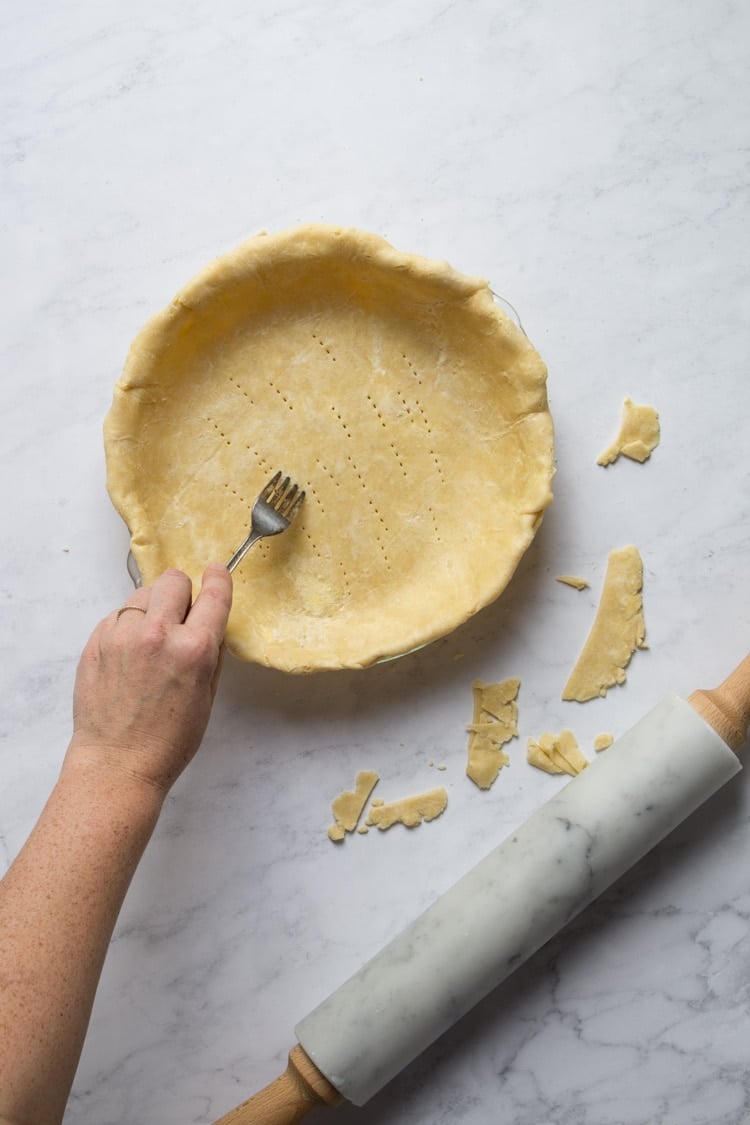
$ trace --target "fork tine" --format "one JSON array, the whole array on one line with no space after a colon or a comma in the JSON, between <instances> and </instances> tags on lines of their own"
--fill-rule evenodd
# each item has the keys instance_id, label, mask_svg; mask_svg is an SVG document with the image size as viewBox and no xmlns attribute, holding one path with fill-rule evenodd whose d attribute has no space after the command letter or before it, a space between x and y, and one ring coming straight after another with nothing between
<instances>
[{"instance_id":1,"label":"fork tine","mask_svg":"<svg viewBox=\"0 0 750 1125\"><path fill-rule=\"evenodd\" d=\"M278 506L284 495L290 481L290 477L285 477L283 481L281 479L281 472L278 472L269 484L269 489L268 494L263 497L274 509L278 509ZM273 483L273 488L270 487Z\"/></svg>"},{"instance_id":2,"label":"fork tine","mask_svg":"<svg viewBox=\"0 0 750 1125\"><path fill-rule=\"evenodd\" d=\"M231 572L240 563L253 544L265 536L278 534L288 527L305 497L305 491L300 491L297 484L291 484L291 479L287 476L281 481L282 474L279 470L260 492L251 510L251 525L249 534L227 563L227 567Z\"/></svg>"},{"instance_id":3,"label":"fork tine","mask_svg":"<svg viewBox=\"0 0 750 1125\"><path fill-rule=\"evenodd\" d=\"M302 503L305 498L305 491L303 490L298 493L290 508L286 513L286 518L291 522L294 518Z\"/></svg>"},{"instance_id":4,"label":"fork tine","mask_svg":"<svg viewBox=\"0 0 750 1125\"><path fill-rule=\"evenodd\" d=\"M282 516L287 517L289 512L293 506L298 490L297 484L293 484L279 499L278 503L275 505L276 509Z\"/></svg>"},{"instance_id":5,"label":"fork tine","mask_svg":"<svg viewBox=\"0 0 750 1125\"><path fill-rule=\"evenodd\" d=\"M281 477L281 471L278 471L266 485L262 490L259 497L265 501L269 501L276 488Z\"/></svg>"}]
</instances>

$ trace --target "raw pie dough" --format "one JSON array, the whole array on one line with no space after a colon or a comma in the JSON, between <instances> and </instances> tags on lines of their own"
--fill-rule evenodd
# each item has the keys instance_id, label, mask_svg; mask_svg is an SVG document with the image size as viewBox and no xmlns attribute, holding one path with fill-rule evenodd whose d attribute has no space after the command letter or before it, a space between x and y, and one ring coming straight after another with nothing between
<instances>
[{"instance_id":1,"label":"raw pie dough","mask_svg":"<svg viewBox=\"0 0 750 1125\"><path fill-rule=\"evenodd\" d=\"M430 821L443 814L448 802L448 794L444 788L440 787L424 793L387 803L380 800L373 800L365 822L367 826L376 826L381 830L386 830L398 822L409 828L416 827L424 821Z\"/></svg>"},{"instance_id":2,"label":"raw pie dough","mask_svg":"<svg viewBox=\"0 0 750 1125\"><path fill-rule=\"evenodd\" d=\"M598 696L605 696L609 687L623 683L626 678L625 670L636 648L646 648L642 598L643 568L639 552L633 545L610 552L599 608L590 633L562 694L564 700L587 701Z\"/></svg>"},{"instance_id":3,"label":"raw pie dough","mask_svg":"<svg viewBox=\"0 0 750 1125\"><path fill-rule=\"evenodd\" d=\"M376 236L354 229L313 224L251 239L204 269L134 340L105 423L108 490L131 533L131 549L146 585L168 566L183 568L197 583L206 562L227 560L246 535L252 501L278 468L306 490L307 497L291 529L256 546L235 572L235 595L226 641L237 657L296 672L368 665L443 636L502 592L533 537L551 497L553 442L544 363L526 337L497 305L486 282L454 271L450 265L399 252Z\"/></svg>"},{"instance_id":4,"label":"raw pie dough","mask_svg":"<svg viewBox=\"0 0 750 1125\"><path fill-rule=\"evenodd\" d=\"M537 740L528 739L527 748L527 760L530 764L551 774L559 774L564 773L575 776L588 766L588 761L582 752L572 731L566 729L557 734L545 733Z\"/></svg>"},{"instance_id":5,"label":"raw pie dough","mask_svg":"<svg viewBox=\"0 0 750 1125\"><path fill-rule=\"evenodd\" d=\"M623 406L620 430L616 439L597 459L597 464L607 466L616 461L620 454L642 463L650 457L651 452L658 446L660 439L660 426L658 413L653 406L636 404L626 396Z\"/></svg>"},{"instance_id":6,"label":"raw pie dough","mask_svg":"<svg viewBox=\"0 0 750 1125\"><path fill-rule=\"evenodd\" d=\"M579 591L581 591L589 587L589 582L581 577L570 575L561 575L556 577L556 581L569 586Z\"/></svg>"},{"instance_id":7,"label":"raw pie dough","mask_svg":"<svg viewBox=\"0 0 750 1125\"><path fill-rule=\"evenodd\" d=\"M331 807L335 823L328 828L328 838L337 843L343 841L346 833L351 833L356 828L367 801L379 779L379 775L373 771L361 771L357 774L354 791L345 791L333 800Z\"/></svg>"},{"instance_id":8,"label":"raw pie dough","mask_svg":"<svg viewBox=\"0 0 750 1125\"><path fill-rule=\"evenodd\" d=\"M477 679L472 685L473 695L473 712L472 723L466 728L469 732L467 775L479 788L488 789L494 783L501 768L509 764L510 758L500 747L517 735L518 708L516 702L520 686L520 679L510 678L501 682L489 684Z\"/></svg>"}]
</instances>

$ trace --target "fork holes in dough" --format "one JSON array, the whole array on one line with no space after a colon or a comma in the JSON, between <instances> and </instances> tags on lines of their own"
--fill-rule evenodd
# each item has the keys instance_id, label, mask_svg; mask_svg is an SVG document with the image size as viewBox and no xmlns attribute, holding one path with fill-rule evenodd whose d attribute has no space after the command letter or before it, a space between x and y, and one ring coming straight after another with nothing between
<instances>
[{"instance_id":1,"label":"fork holes in dough","mask_svg":"<svg viewBox=\"0 0 750 1125\"><path fill-rule=\"evenodd\" d=\"M309 532L305 531L305 536L315 556L319 559L322 557L321 552L317 544Z\"/></svg>"},{"instance_id":2,"label":"fork holes in dough","mask_svg":"<svg viewBox=\"0 0 750 1125\"><path fill-rule=\"evenodd\" d=\"M340 559L338 562L338 567L341 572L341 579L346 596L349 597L351 592L351 585L345 565Z\"/></svg>"},{"instance_id":3,"label":"fork holes in dough","mask_svg":"<svg viewBox=\"0 0 750 1125\"><path fill-rule=\"evenodd\" d=\"M368 485L356 463L351 455L347 455L347 461L365 493L368 494ZM385 522L377 505L370 495L365 495L371 511L381 523L387 529ZM390 570L390 560L386 549L379 535L376 534L375 538L383 558L386 568ZM317 463L322 464L319 460Z\"/></svg>"},{"instance_id":4,"label":"fork holes in dough","mask_svg":"<svg viewBox=\"0 0 750 1125\"><path fill-rule=\"evenodd\" d=\"M409 358L407 353L402 353L402 357L406 363L410 374L415 378L418 385L420 386L423 384L423 380L415 366Z\"/></svg>"},{"instance_id":5,"label":"fork holes in dough","mask_svg":"<svg viewBox=\"0 0 750 1125\"><path fill-rule=\"evenodd\" d=\"M231 439L227 437L226 433L214 419L208 416L205 421L212 426L216 433L228 447L232 445Z\"/></svg>"},{"instance_id":6,"label":"fork holes in dough","mask_svg":"<svg viewBox=\"0 0 750 1125\"><path fill-rule=\"evenodd\" d=\"M235 379L231 375L228 378L229 383L237 389L248 401L251 406L255 406L256 404L240 381Z\"/></svg>"},{"instance_id":7,"label":"fork holes in dough","mask_svg":"<svg viewBox=\"0 0 750 1125\"><path fill-rule=\"evenodd\" d=\"M230 482L224 481L224 488L230 491L232 495L240 504L244 505L246 502L244 497L238 492L237 488L232 486Z\"/></svg>"},{"instance_id":8,"label":"fork holes in dough","mask_svg":"<svg viewBox=\"0 0 750 1125\"><path fill-rule=\"evenodd\" d=\"M443 542L439 533L439 528L437 522L435 518L434 512L431 506L427 506L427 511L432 521L435 533L435 542L439 543Z\"/></svg>"},{"instance_id":9,"label":"fork holes in dough","mask_svg":"<svg viewBox=\"0 0 750 1125\"><path fill-rule=\"evenodd\" d=\"M333 363L337 361L337 357L333 354L332 347L314 332L313 331L312 337L319 345L330 359Z\"/></svg>"},{"instance_id":10,"label":"fork holes in dough","mask_svg":"<svg viewBox=\"0 0 750 1125\"><path fill-rule=\"evenodd\" d=\"M270 379L268 379L267 384L270 389L274 391L276 395L280 398L289 411L293 411L294 405L286 394Z\"/></svg>"},{"instance_id":11,"label":"fork holes in dough","mask_svg":"<svg viewBox=\"0 0 750 1125\"><path fill-rule=\"evenodd\" d=\"M318 458L316 458L316 464L329 478L332 481L336 488L340 488L340 482L338 478L327 465ZM306 486L309 490L313 490L313 485L311 481L308 481Z\"/></svg>"}]
</instances>

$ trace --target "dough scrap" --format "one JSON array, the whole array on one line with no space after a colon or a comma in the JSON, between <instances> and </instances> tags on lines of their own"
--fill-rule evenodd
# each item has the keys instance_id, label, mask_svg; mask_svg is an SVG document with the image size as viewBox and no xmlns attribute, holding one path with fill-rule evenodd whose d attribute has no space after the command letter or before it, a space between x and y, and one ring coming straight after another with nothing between
<instances>
[{"instance_id":1,"label":"dough scrap","mask_svg":"<svg viewBox=\"0 0 750 1125\"><path fill-rule=\"evenodd\" d=\"M469 727L470 733L466 771L467 776L481 789L489 789L496 779L502 767L510 764L510 757L500 748L501 741L494 731L500 724L495 723L483 725L484 729L480 727Z\"/></svg>"},{"instance_id":2,"label":"dough scrap","mask_svg":"<svg viewBox=\"0 0 750 1125\"><path fill-rule=\"evenodd\" d=\"M560 583L565 584L580 591L589 587L589 582L582 578L571 575L558 575L555 580Z\"/></svg>"},{"instance_id":3,"label":"dough scrap","mask_svg":"<svg viewBox=\"0 0 750 1125\"><path fill-rule=\"evenodd\" d=\"M564 773L575 776L588 766L588 761L581 751L572 731L565 729L557 734L545 733L537 740L528 739L527 750L527 760L530 764L551 774L560 774Z\"/></svg>"},{"instance_id":4,"label":"dough scrap","mask_svg":"<svg viewBox=\"0 0 750 1125\"><path fill-rule=\"evenodd\" d=\"M387 803L376 804L372 803L365 823L369 826L375 826L384 831L398 822L409 828L416 827L424 821L430 821L441 815L447 806L448 800L448 793L442 786L424 793Z\"/></svg>"},{"instance_id":5,"label":"dough scrap","mask_svg":"<svg viewBox=\"0 0 750 1125\"><path fill-rule=\"evenodd\" d=\"M495 720L509 728L515 725L517 718L517 709L516 700L520 687L520 679L512 677L496 683L487 683L478 679L472 683L473 701L472 725Z\"/></svg>"},{"instance_id":6,"label":"dough scrap","mask_svg":"<svg viewBox=\"0 0 750 1125\"><path fill-rule=\"evenodd\" d=\"M331 805L335 823L328 828L328 837L334 842L341 842L347 833L353 832L357 826L367 801L379 779L379 775L373 771L361 771L357 774L354 791L345 791L334 799Z\"/></svg>"},{"instance_id":7,"label":"dough scrap","mask_svg":"<svg viewBox=\"0 0 750 1125\"><path fill-rule=\"evenodd\" d=\"M600 603L592 628L562 693L563 700L586 701L606 694L609 688L626 680L625 670L636 648L646 648L642 597L643 569L641 557L636 547L628 546L610 552Z\"/></svg>"},{"instance_id":8,"label":"dough scrap","mask_svg":"<svg viewBox=\"0 0 750 1125\"><path fill-rule=\"evenodd\" d=\"M509 678L503 681L490 684L480 680L473 681L473 718L467 729L469 733L466 774L479 788L488 789L494 783L502 767L509 764L510 758L500 747L517 736L518 707L516 702L520 686L519 678Z\"/></svg>"},{"instance_id":9,"label":"dough scrap","mask_svg":"<svg viewBox=\"0 0 750 1125\"><path fill-rule=\"evenodd\" d=\"M604 450L597 459L597 464L607 466L615 462L620 454L642 463L647 459L660 442L660 427L658 411L652 406L643 404L636 404L627 396L624 400L619 433L613 443Z\"/></svg>"},{"instance_id":10,"label":"dough scrap","mask_svg":"<svg viewBox=\"0 0 750 1125\"><path fill-rule=\"evenodd\" d=\"M609 748L614 743L614 735L608 732L602 732L594 738L594 749L597 753L603 751Z\"/></svg>"},{"instance_id":11,"label":"dough scrap","mask_svg":"<svg viewBox=\"0 0 750 1125\"><path fill-rule=\"evenodd\" d=\"M495 301L486 281L459 273L447 264L400 252L375 235L351 228L312 224L250 239L200 272L134 339L105 422L107 488L131 535L131 550L146 586L167 567L181 567L197 585L208 560L228 558L246 535L252 502L278 468L306 490L306 499L290 530L258 545L237 570L226 644L237 657L293 672L364 667L443 637L504 591L552 498L553 430L547 401L545 364L526 337ZM481 487L482 504L464 503Z\"/></svg>"}]
</instances>

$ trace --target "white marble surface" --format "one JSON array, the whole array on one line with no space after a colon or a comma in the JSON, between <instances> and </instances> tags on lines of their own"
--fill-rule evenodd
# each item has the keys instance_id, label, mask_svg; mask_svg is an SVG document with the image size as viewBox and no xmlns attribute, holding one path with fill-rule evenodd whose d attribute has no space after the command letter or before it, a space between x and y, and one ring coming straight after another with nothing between
<instances>
[{"instance_id":1,"label":"white marble surface","mask_svg":"<svg viewBox=\"0 0 750 1125\"><path fill-rule=\"evenodd\" d=\"M69 732L71 686L78 653L93 624L127 594L126 535L104 492L101 422L131 337L204 262L256 231L312 220L352 224L486 278L519 309L526 329L548 362L559 453L555 504L504 598L452 637L410 658L366 672L298 679L230 662L203 751L175 789L125 905L109 957L66 1123L73 1125L208 1123L281 1072L295 1023L562 785L523 763L525 737L569 724L586 747L602 728L622 733L666 694L714 684L745 654L750 636L747 340L750 317L747 184L750 11L736 2L474 2L333 0L132 4L34 1L2 11L2 244L3 620L0 857L4 865L21 845L54 781ZM750 926L748 781L740 775L364 1108L318 1112L308 1120L370 1125L511 1122L515 1125L737 1125L750 1119ZM608 550L631 541L643 552L649 650L635 654L625 685L586 705L562 704L559 691L591 621ZM445 817L421 828L353 838L337 849L326 838L330 800L363 767L378 769L384 798L445 782L451 798ZM481 794L463 775L471 679L520 675L520 740L493 790ZM649 463L597 468L594 458L613 434L625 393L660 408L664 440ZM561 570L589 576L593 589L579 594L552 581Z\"/></svg>"},{"instance_id":2,"label":"white marble surface","mask_svg":"<svg viewBox=\"0 0 750 1125\"><path fill-rule=\"evenodd\" d=\"M498 986L699 807L742 769L738 757L681 696L670 694L494 848L311 1013L295 1029L302 1047L340 1093L361 1107Z\"/></svg>"}]
</instances>

